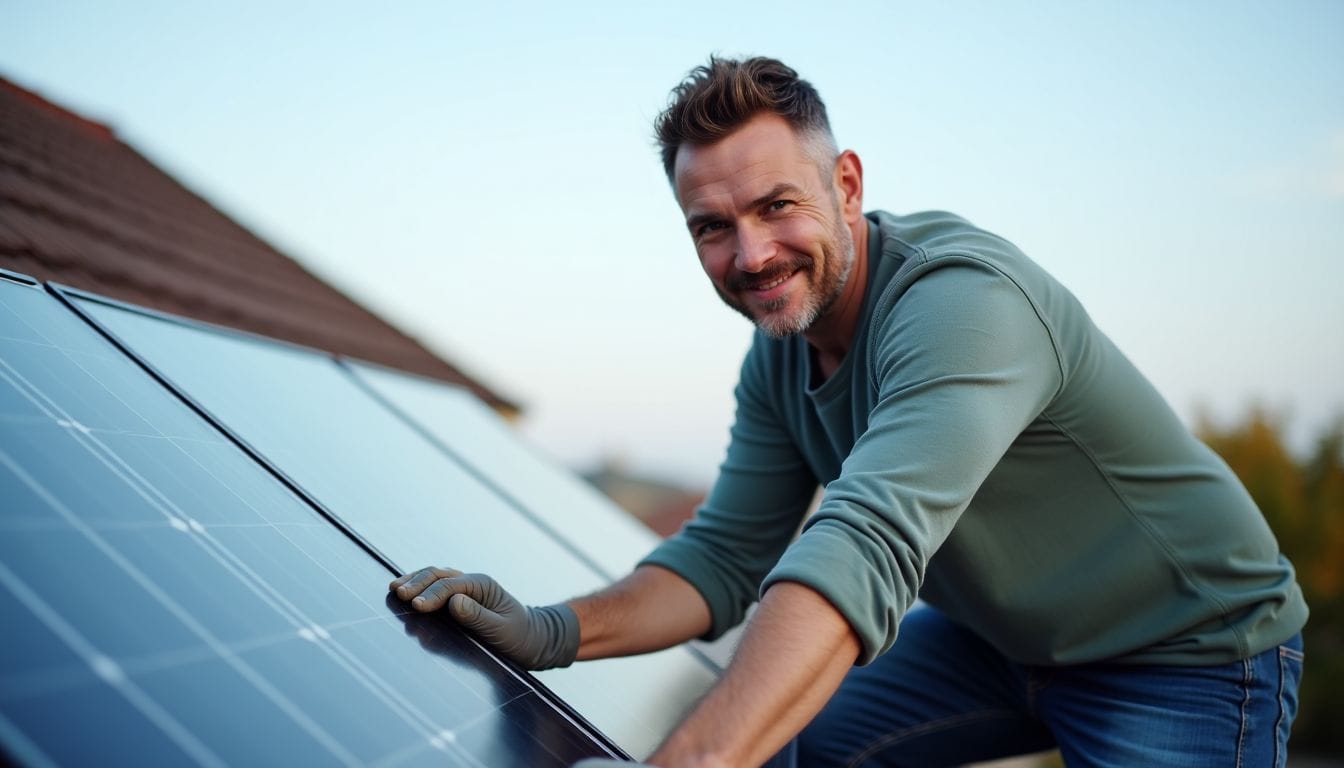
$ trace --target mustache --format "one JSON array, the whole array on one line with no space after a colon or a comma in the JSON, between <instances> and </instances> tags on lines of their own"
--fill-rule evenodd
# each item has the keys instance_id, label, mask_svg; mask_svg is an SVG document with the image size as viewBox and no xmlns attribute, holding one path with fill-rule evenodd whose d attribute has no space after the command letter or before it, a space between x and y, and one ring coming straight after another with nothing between
<instances>
[{"instance_id":1,"label":"mustache","mask_svg":"<svg viewBox=\"0 0 1344 768\"><path fill-rule=\"evenodd\" d=\"M783 262L773 264L767 269L760 272L746 273L736 269L726 278L726 285L729 290L735 292L755 289L769 284L781 278L786 277L801 269L810 269L813 265L813 259L806 256L800 255Z\"/></svg>"}]
</instances>

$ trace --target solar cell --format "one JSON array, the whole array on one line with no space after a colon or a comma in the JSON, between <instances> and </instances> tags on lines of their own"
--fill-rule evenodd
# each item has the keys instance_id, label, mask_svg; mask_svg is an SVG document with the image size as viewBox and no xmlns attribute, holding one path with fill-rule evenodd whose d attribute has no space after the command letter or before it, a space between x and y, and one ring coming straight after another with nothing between
<instances>
[{"instance_id":1,"label":"solar cell","mask_svg":"<svg viewBox=\"0 0 1344 768\"><path fill-rule=\"evenodd\" d=\"M566 765L583 755L610 754L530 685L438 617L409 614L385 594L389 571L43 290L0 279L0 625L0 744L8 756L23 764L339 764Z\"/></svg>"},{"instance_id":2,"label":"solar cell","mask_svg":"<svg viewBox=\"0 0 1344 768\"><path fill-rule=\"evenodd\" d=\"M551 534L560 529L577 536L574 512L554 511L575 502L550 479L524 466L489 476L456 460L413 413L410 423L371 396L366 387L328 357L307 349L156 315L82 295L75 298L80 308L295 482L347 526L403 570L435 564L491 574L522 601L536 604L554 602L596 589L609 581L609 571L575 542ZM646 755L716 678L712 667L682 648L651 655L589 662L537 675L582 715L634 755ZM453 441L454 451L482 465L503 438L494 430L480 430L479 420L467 419ZM551 497L546 509L529 507ZM644 554L642 545L629 558Z\"/></svg>"}]
</instances>

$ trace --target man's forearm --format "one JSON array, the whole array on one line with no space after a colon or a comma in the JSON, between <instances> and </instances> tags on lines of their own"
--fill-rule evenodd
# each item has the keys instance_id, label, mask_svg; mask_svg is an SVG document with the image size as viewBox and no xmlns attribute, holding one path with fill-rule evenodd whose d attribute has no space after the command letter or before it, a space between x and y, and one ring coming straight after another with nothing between
<instances>
[{"instance_id":1,"label":"man's forearm","mask_svg":"<svg viewBox=\"0 0 1344 768\"><path fill-rule=\"evenodd\" d=\"M648 762L662 768L759 765L780 749L809 722L831 697L858 656L861 644L846 620L826 599L805 585L781 581L767 591L724 678L718 683Z\"/></svg>"},{"instance_id":2,"label":"man's forearm","mask_svg":"<svg viewBox=\"0 0 1344 768\"><path fill-rule=\"evenodd\" d=\"M704 599L689 582L672 572L657 566L642 566L628 576L602 591L569 601L579 620L580 632L579 660L621 656L660 650L703 635L710 627L710 611Z\"/></svg>"}]
</instances>

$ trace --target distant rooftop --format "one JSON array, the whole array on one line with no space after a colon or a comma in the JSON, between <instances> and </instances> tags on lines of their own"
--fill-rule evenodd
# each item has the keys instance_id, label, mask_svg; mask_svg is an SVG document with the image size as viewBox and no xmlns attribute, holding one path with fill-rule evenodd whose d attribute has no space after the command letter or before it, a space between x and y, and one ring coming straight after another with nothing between
<instances>
[{"instance_id":1,"label":"distant rooftop","mask_svg":"<svg viewBox=\"0 0 1344 768\"><path fill-rule=\"evenodd\" d=\"M467 387L500 412L514 414L517 406L427 350L418 342L315 276L172 178L119 139L111 128L71 112L0 77L0 267L147 307L341 354Z\"/></svg>"}]
</instances>

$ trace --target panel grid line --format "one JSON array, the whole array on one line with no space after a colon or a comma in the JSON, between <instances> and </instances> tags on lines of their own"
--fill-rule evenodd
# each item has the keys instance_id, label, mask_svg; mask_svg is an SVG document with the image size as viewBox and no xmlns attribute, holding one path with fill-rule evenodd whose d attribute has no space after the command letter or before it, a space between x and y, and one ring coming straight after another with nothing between
<instances>
[{"instance_id":1,"label":"panel grid line","mask_svg":"<svg viewBox=\"0 0 1344 768\"><path fill-rule=\"evenodd\" d=\"M69 522L71 526L118 566L139 586L202 640L227 664L246 679L259 691L335 757L346 765L355 766L360 762L331 736L242 659L227 654L227 648L203 625L104 539L33 478L4 451L0 449L0 463L4 464L37 495Z\"/></svg>"},{"instance_id":2,"label":"panel grid line","mask_svg":"<svg viewBox=\"0 0 1344 768\"><path fill-rule=\"evenodd\" d=\"M50 630L56 635L111 687L115 690L187 754L200 765L224 767L225 763L125 675L109 672L108 664L114 664L77 630L54 611L21 579L0 561L0 583ZM6 451L0 450L0 461L12 470L18 469Z\"/></svg>"},{"instance_id":3,"label":"panel grid line","mask_svg":"<svg viewBox=\"0 0 1344 768\"><path fill-rule=\"evenodd\" d=\"M0 712L0 740L5 745L13 747L24 764L32 768L57 768L57 764L27 737L28 736Z\"/></svg>"}]
</instances>

